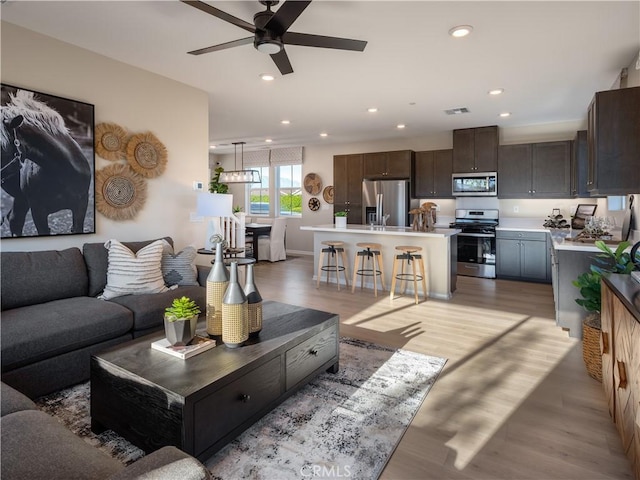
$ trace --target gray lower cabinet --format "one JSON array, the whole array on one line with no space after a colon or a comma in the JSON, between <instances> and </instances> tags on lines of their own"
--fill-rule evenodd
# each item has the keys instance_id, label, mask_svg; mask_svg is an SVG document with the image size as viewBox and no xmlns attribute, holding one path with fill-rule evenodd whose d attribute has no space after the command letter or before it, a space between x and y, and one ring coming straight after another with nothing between
<instances>
[{"instance_id":1,"label":"gray lower cabinet","mask_svg":"<svg viewBox=\"0 0 640 480\"><path fill-rule=\"evenodd\" d=\"M548 283L551 279L550 262L548 246L548 234L544 232L527 232L512 230L503 231L499 230L496 234L496 274L498 278L544 282Z\"/></svg>"}]
</instances>

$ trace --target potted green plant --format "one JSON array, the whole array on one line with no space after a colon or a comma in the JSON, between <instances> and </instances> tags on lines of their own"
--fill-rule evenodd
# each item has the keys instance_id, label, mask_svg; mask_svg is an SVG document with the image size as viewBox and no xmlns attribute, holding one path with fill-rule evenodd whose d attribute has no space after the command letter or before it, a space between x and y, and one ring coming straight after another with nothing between
<instances>
[{"instance_id":1,"label":"potted green plant","mask_svg":"<svg viewBox=\"0 0 640 480\"><path fill-rule=\"evenodd\" d=\"M630 246L629 242L621 242L614 251L599 239L594 245L603 252L596 255L594 264L590 265L590 270L581 274L571 283L579 289L581 297L574 300L590 314L583 320L583 357L589 375L597 380L602 382L602 368L600 347L601 323L600 315L601 311L601 278L612 273L629 274L634 268L630 253L624 251Z\"/></svg>"},{"instance_id":2,"label":"potted green plant","mask_svg":"<svg viewBox=\"0 0 640 480\"><path fill-rule=\"evenodd\" d=\"M201 311L198 305L190 298L183 296L184 297L174 299L171 306L165 309L164 319L165 333L167 339L171 345L187 345L195 336L198 317Z\"/></svg>"},{"instance_id":3,"label":"potted green plant","mask_svg":"<svg viewBox=\"0 0 640 480\"><path fill-rule=\"evenodd\" d=\"M229 188L228 185L220 182L220 176L224 169L223 167L219 166L214 169L214 175L210 182L209 187L209 193L217 193L224 194L228 193Z\"/></svg>"},{"instance_id":4,"label":"potted green plant","mask_svg":"<svg viewBox=\"0 0 640 480\"><path fill-rule=\"evenodd\" d=\"M346 228L347 224L347 218L348 212L344 211L338 211L334 213L335 221L335 227L338 228Z\"/></svg>"}]
</instances>

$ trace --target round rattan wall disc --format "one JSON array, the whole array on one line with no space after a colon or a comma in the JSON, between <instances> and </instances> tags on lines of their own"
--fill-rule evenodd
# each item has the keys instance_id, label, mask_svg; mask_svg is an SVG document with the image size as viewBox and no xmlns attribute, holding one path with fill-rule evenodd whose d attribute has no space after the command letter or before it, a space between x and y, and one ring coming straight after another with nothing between
<instances>
[{"instance_id":1,"label":"round rattan wall disc","mask_svg":"<svg viewBox=\"0 0 640 480\"><path fill-rule=\"evenodd\" d=\"M95 179L96 189L96 207L98 211L108 218L119 221L133 219L144 205L147 193L147 187L145 179L131 169L129 165L121 164L115 164L97 171Z\"/></svg>"},{"instance_id":2,"label":"round rattan wall disc","mask_svg":"<svg viewBox=\"0 0 640 480\"><path fill-rule=\"evenodd\" d=\"M328 186L324 188L323 193L323 197L325 201L329 204L333 204L334 202L334 187L332 186Z\"/></svg>"},{"instance_id":3,"label":"round rattan wall disc","mask_svg":"<svg viewBox=\"0 0 640 480\"><path fill-rule=\"evenodd\" d=\"M314 173L310 173L305 176L303 183L305 190L311 195L317 195L321 192L322 188L322 181L319 175Z\"/></svg>"},{"instance_id":4,"label":"round rattan wall disc","mask_svg":"<svg viewBox=\"0 0 640 480\"><path fill-rule=\"evenodd\" d=\"M114 123L99 123L95 129L95 145L96 153L101 157L108 160L119 160L124 159L127 140L127 132L121 127Z\"/></svg>"},{"instance_id":5,"label":"round rattan wall disc","mask_svg":"<svg viewBox=\"0 0 640 480\"><path fill-rule=\"evenodd\" d=\"M167 151L163 144L150 132L133 135L129 140L126 151L127 161L133 170L147 178L154 178L161 175L165 171L167 160Z\"/></svg>"}]
</instances>

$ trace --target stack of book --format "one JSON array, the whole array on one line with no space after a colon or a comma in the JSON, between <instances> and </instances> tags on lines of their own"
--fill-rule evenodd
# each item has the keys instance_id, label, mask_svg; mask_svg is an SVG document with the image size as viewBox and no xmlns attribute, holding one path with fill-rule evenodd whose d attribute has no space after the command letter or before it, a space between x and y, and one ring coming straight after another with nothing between
<instances>
[{"instance_id":1,"label":"stack of book","mask_svg":"<svg viewBox=\"0 0 640 480\"><path fill-rule=\"evenodd\" d=\"M166 338L151 343L151 348L182 359L186 359L211 349L216 346L216 340L207 337L206 334L197 334L189 344L180 346L172 346Z\"/></svg>"}]
</instances>

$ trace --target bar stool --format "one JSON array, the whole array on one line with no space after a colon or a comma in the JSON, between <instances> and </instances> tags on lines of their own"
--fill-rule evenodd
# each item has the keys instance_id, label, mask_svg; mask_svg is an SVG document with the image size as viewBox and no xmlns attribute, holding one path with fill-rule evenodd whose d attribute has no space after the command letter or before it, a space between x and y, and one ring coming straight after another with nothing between
<instances>
[{"instance_id":1,"label":"bar stool","mask_svg":"<svg viewBox=\"0 0 640 480\"><path fill-rule=\"evenodd\" d=\"M423 290L425 301L427 298L427 286L424 262L422 254L416 252L422 252L422 247L414 246L396 246L394 249L402 253L395 255L393 264L392 283L390 293L390 302L394 299L396 280L401 280L402 295L406 290L407 280L412 279L414 286L415 303L419 304L418 289L417 281L422 281ZM412 266L412 273L404 273L405 262L407 267ZM416 272L416 260L420 265L420 276ZM397 272L399 262L400 264L400 273Z\"/></svg>"},{"instance_id":2,"label":"bar stool","mask_svg":"<svg viewBox=\"0 0 640 480\"><path fill-rule=\"evenodd\" d=\"M377 297L378 288L377 283L377 277L380 276L381 283L383 292L386 288L384 282L384 273L383 260L381 250L382 246L378 243L360 242L355 245L362 248L364 248L356 253L354 260L352 287L352 293L355 293L357 275L361 275L361 289L363 288L365 276L369 277L373 277L375 297ZM358 268L358 260L360 260L360 268ZM368 262L370 268L365 268Z\"/></svg>"},{"instance_id":3,"label":"bar stool","mask_svg":"<svg viewBox=\"0 0 640 480\"><path fill-rule=\"evenodd\" d=\"M326 273L327 285L329 282L329 278L330 272L335 272L338 290L340 290L340 283L339 272L343 272L343 274L347 287L349 286L348 279L346 256L344 248L344 242L340 241L322 241L321 244L326 246L326 248L322 248L319 259L317 277L317 288L319 288L322 272L323 271L328 272ZM342 265L339 265L339 260L338 253L341 253ZM323 264L325 254L328 254L327 263Z\"/></svg>"}]
</instances>

